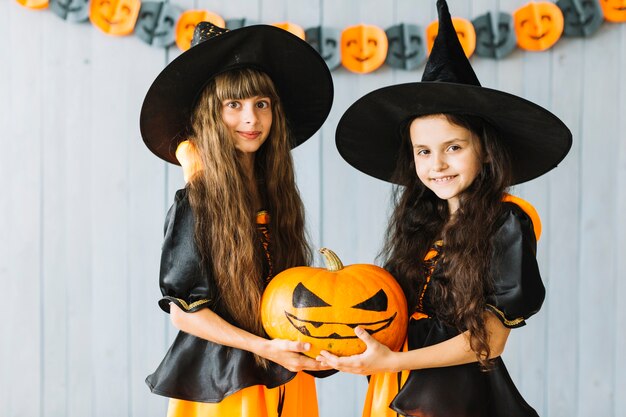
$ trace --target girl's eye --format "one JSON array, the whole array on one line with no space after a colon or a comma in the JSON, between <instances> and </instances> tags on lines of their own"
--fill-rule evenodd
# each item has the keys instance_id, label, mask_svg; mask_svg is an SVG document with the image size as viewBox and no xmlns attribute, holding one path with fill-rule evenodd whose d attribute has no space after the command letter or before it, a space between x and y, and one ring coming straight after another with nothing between
<instances>
[{"instance_id":1,"label":"girl's eye","mask_svg":"<svg viewBox=\"0 0 626 417\"><path fill-rule=\"evenodd\" d=\"M429 151L425 149L419 149L421 150L416 150L416 155L421 156L423 156L429 154Z\"/></svg>"},{"instance_id":2,"label":"girl's eye","mask_svg":"<svg viewBox=\"0 0 626 417\"><path fill-rule=\"evenodd\" d=\"M235 109L239 107L239 102L235 101L230 101L226 103L226 106L229 108Z\"/></svg>"},{"instance_id":3,"label":"girl's eye","mask_svg":"<svg viewBox=\"0 0 626 417\"><path fill-rule=\"evenodd\" d=\"M447 149L450 151L456 151L461 149L461 147L457 145L452 145Z\"/></svg>"},{"instance_id":4,"label":"girl's eye","mask_svg":"<svg viewBox=\"0 0 626 417\"><path fill-rule=\"evenodd\" d=\"M257 108L264 109L270 108L270 104L268 101L264 100L256 103Z\"/></svg>"}]
</instances>

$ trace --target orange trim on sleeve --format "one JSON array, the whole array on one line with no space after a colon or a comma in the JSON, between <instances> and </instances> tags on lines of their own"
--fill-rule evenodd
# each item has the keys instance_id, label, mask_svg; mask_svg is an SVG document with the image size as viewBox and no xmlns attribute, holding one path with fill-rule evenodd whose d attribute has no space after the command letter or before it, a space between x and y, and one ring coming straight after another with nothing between
<instances>
[{"instance_id":1,"label":"orange trim on sleeve","mask_svg":"<svg viewBox=\"0 0 626 417\"><path fill-rule=\"evenodd\" d=\"M540 218L538 213L534 207L528 202L516 196L508 194L504 194L503 201L507 202L511 202L519 206L530 218L532 222L537 242L539 241L542 231L542 226Z\"/></svg>"}]
</instances>

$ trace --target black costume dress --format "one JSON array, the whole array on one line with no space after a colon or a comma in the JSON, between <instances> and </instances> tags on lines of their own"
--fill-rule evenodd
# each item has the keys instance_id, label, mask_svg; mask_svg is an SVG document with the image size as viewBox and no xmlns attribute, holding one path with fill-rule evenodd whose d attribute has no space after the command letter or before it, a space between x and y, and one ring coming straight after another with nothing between
<instances>
[{"instance_id":1,"label":"black costume dress","mask_svg":"<svg viewBox=\"0 0 626 417\"><path fill-rule=\"evenodd\" d=\"M521 396L511 379L502 360L499 356L488 371L483 371L477 362L463 365L415 370L398 373L372 375L363 416L375 417L402 415L429 417L535 417L537 413ZM509 329L525 325L525 320L537 312L543 303L545 292L536 261L536 239L532 221L528 214L514 203L505 202L506 208L493 239L494 254L491 263L491 269L494 280L494 291L486 297L488 307ZM431 299L427 284L422 293L423 305L410 321L405 349L412 350L437 344L457 336L461 332L437 318L437 300ZM430 281L445 279L438 260L445 249L436 245L426 259L431 265Z\"/></svg>"},{"instance_id":2,"label":"black costume dress","mask_svg":"<svg viewBox=\"0 0 626 417\"><path fill-rule=\"evenodd\" d=\"M295 378L297 374L289 371L274 362L269 362L269 369L263 369L256 363L252 353L211 342L180 331L155 373L146 377L146 382L153 393L177 399L205 403L218 403L231 394L252 386L279 387ZM167 215L165 223L165 237L162 249L160 276L160 285L163 297L159 302L160 308L169 313L170 303L174 303L185 312L194 312L204 308L210 308L231 324L238 325L226 312L220 302L218 290L212 276L210 265L203 269L194 239L194 220L186 189L177 191L174 202ZM271 276L271 259L267 250L269 239L266 226L259 224L259 236L267 256L266 273ZM314 383L312 392L309 396L315 399Z\"/></svg>"}]
</instances>

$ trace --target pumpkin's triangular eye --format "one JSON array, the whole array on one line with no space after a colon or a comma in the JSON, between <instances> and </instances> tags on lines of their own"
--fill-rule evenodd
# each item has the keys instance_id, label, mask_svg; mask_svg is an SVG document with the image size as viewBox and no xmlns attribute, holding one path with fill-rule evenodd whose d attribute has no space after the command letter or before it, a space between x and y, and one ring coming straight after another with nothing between
<instances>
[{"instance_id":1,"label":"pumpkin's triangular eye","mask_svg":"<svg viewBox=\"0 0 626 417\"><path fill-rule=\"evenodd\" d=\"M388 304L388 299L386 294L381 288L375 295L364 301L352 307L353 308L372 311L386 311Z\"/></svg>"},{"instance_id":2,"label":"pumpkin's triangular eye","mask_svg":"<svg viewBox=\"0 0 626 417\"><path fill-rule=\"evenodd\" d=\"M331 306L327 303L318 296L305 287L302 283L298 283L296 287L293 292L292 301L293 307L296 308L324 307Z\"/></svg>"}]
</instances>

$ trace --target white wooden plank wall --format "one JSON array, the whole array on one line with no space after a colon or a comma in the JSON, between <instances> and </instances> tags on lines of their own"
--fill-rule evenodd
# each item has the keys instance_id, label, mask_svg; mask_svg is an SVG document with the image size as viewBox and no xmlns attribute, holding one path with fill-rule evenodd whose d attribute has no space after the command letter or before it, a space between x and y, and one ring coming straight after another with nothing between
<instances>
[{"instance_id":1,"label":"white wooden plank wall","mask_svg":"<svg viewBox=\"0 0 626 417\"><path fill-rule=\"evenodd\" d=\"M0 287L6 292L0 307L0 417L165 416L166 399L150 394L142 379L156 367L176 332L155 304L159 296L157 277L163 218L176 190L183 185L180 169L159 161L148 152L139 137L138 116L142 99L155 75L180 52L153 48L133 37L115 38L104 35L90 25L64 22L49 11L26 10L13 0L0 0L0 148ZM504 357L510 372L526 399L545 417L626 416L626 331L626 280L626 81L626 25L605 23L591 39L563 39L546 53L517 51L501 61L471 59L481 84L521 95L551 109L567 123L574 135L573 150L557 170L514 191L535 204L545 224L538 255L548 292L544 308L526 327L512 332ZM358 75L341 68L334 71L336 99L327 123L309 142L294 151L298 180L307 211L308 227L313 245L333 247L346 263L375 261L387 222L390 186L362 175L344 163L333 144L336 125L344 110L358 97L380 86L419 80L423 69L401 71L383 67L373 74ZM184 9L207 8L227 18L244 17L265 23L290 21L306 28L321 25L342 28L361 23L376 24L384 29L401 22L425 26L437 17L433 0L371 0L169 0ZM317 382L321 417L359 416L367 384L361 376L337 375ZM449 0L452 14L470 19L489 11L512 12L527 0Z\"/></svg>"}]
</instances>

